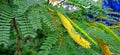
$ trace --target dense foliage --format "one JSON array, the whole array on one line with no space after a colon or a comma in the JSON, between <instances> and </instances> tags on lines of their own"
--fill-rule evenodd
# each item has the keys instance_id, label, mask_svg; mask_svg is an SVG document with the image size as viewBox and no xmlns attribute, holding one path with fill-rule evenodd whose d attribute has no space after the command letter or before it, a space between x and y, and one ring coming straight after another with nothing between
<instances>
[{"instance_id":1,"label":"dense foliage","mask_svg":"<svg viewBox=\"0 0 120 55\"><path fill-rule=\"evenodd\" d=\"M57 0L51 0L53 1L47 0L48 1L42 0L0 0L0 55L102 55L115 55L120 54L120 23L119 21L111 20L110 17L106 14L112 14L114 13L112 12L106 11L101 9L100 7L101 5L100 4L98 5L93 2L90 0L75 0L61 1L55 6L51 5ZM77 7L77 10L71 11L66 8L63 8L63 5L69 5ZM87 42L87 40L90 44L90 48L88 48L84 47L84 40ZM115 12L114 14L118 14L119 16L119 13ZM80 37L77 36L80 35ZM61 20L64 19L66 20ZM81 42L78 41L80 40Z\"/></svg>"}]
</instances>

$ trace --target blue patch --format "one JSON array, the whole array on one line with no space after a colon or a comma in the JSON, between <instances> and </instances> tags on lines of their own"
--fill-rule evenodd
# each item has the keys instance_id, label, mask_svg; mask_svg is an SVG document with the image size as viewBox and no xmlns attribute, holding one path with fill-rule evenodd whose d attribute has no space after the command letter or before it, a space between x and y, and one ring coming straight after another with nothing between
<instances>
[{"instance_id":1,"label":"blue patch","mask_svg":"<svg viewBox=\"0 0 120 55\"><path fill-rule=\"evenodd\" d=\"M113 0L115 1L111 0L103 0L103 8L102 6L103 10L105 8L110 8L115 12L120 12L120 0Z\"/></svg>"},{"instance_id":2,"label":"blue patch","mask_svg":"<svg viewBox=\"0 0 120 55\"><path fill-rule=\"evenodd\" d=\"M104 20L103 23L107 25L108 26L114 25L109 21L107 20Z\"/></svg>"},{"instance_id":3,"label":"blue patch","mask_svg":"<svg viewBox=\"0 0 120 55\"><path fill-rule=\"evenodd\" d=\"M67 16L69 16L69 14L67 13L64 14Z\"/></svg>"},{"instance_id":4,"label":"blue patch","mask_svg":"<svg viewBox=\"0 0 120 55\"><path fill-rule=\"evenodd\" d=\"M89 18L93 18L95 17L91 14L87 14L87 15Z\"/></svg>"}]
</instances>

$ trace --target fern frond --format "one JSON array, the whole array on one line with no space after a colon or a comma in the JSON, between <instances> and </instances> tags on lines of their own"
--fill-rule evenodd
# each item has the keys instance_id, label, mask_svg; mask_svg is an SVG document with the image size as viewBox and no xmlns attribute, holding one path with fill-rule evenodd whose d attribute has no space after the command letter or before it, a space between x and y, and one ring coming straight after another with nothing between
<instances>
[{"instance_id":1,"label":"fern frond","mask_svg":"<svg viewBox=\"0 0 120 55\"><path fill-rule=\"evenodd\" d=\"M29 7L35 4L40 4L37 2L42 2L39 0L23 0L25 1L19 0L15 0L13 1L14 5L17 5L18 6L18 10L17 8L15 12L19 15L21 15L25 13L26 11L26 9L27 11Z\"/></svg>"},{"instance_id":2,"label":"fern frond","mask_svg":"<svg viewBox=\"0 0 120 55\"><path fill-rule=\"evenodd\" d=\"M53 22L51 22L49 18L43 17L43 19L42 20L45 25L47 25L47 26L51 31L55 31L56 29L56 28Z\"/></svg>"},{"instance_id":3,"label":"fern frond","mask_svg":"<svg viewBox=\"0 0 120 55\"><path fill-rule=\"evenodd\" d=\"M46 28L50 28L47 30L52 31L56 31L57 28L56 27L54 24L54 21L51 17L49 13L41 13L45 15L43 16L41 16L42 21L45 27L46 25ZM43 12L48 12L46 8L46 11Z\"/></svg>"},{"instance_id":4,"label":"fern frond","mask_svg":"<svg viewBox=\"0 0 120 55\"><path fill-rule=\"evenodd\" d=\"M0 47L3 43L3 47L5 47L5 49L8 45L9 41L9 37L0 37L1 41L0 39Z\"/></svg>"},{"instance_id":5,"label":"fern frond","mask_svg":"<svg viewBox=\"0 0 120 55\"><path fill-rule=\"evenodd\" d=\"M40 29L42 29L42 17L40 15L40 8L41 7L37 6L33 5L35 6L31 6L29 12L28 10L28 15L27 15L30 22L31 25L32 23L32 26L35 30Z\"/></svg>"},{"instance_id":6,"label":"fern frond","mask_svg":"<svg viewBox=\"0 0 120 55\"><path fill-rule=\"evenodd\" d=\"M115 39L116 39L116 41L120 42L120 38L108 27L105 25L101 23L97 23L98 26L104 30L109 34Z\"/></svg>"},{"instance_id":7,"label":"fern frond","mask_svg":"<svg viewBox=\"0 0 120 55\"><path fill-rule=\"evenodd\" d=\"M92 27L88 27L86 30L89 35L92 36L92 38L95 38L93 36L96 35L99 39L103 40L109 47L112 53L120 53L119 51L120 51L120 48L119 48L120 44L114 38L110 37L110 35L107 33L105 31L97 27L94 26L94 27L92 26ZM95 28L94 27L95 27ZM101 35L102 34L102 35Z\"/></svg>"},{"instance_id":8,"label":"fern frond","mask_svg":"<svg viewBox=\"0 0 120 55\"><path fill-rule=\"evenodd\" d=\"M22 37L29 37L27 36L33 37L37 36L36 35L35 31L31 25L29 20L27 18L23 17L17 17L16 19L18 23L19 32L22 33L20 34L24 36Z\"/></svg>"},{"instance_id":9,"label":"fern frond","mask_svg":"<svg viewBox=\"0 0 120 55\"><path fill-rule=\"evenodd\" d=\"M10 11L9 7L3 10L0 10L0 40L1 38L0 42L0 46L2 42L5 46L7 46L7 43L9 43L10 31L11 22L10 24L11 20L11 9Z\"/></svg>"},{"instance_id":10,"label":"fern frond","mask_svg":"<svg viewBox=\"0 0 120 55\"><path fill-rule=\"evenodd\" d=\"M39 51L38 55L48 55L50 53L50 49L53 48L53 47L56 43L58 41L59 35L55 33L52 33L48 35L48 36L40 48L42 50L40 51Z\"/></svg>"}]
</instances>

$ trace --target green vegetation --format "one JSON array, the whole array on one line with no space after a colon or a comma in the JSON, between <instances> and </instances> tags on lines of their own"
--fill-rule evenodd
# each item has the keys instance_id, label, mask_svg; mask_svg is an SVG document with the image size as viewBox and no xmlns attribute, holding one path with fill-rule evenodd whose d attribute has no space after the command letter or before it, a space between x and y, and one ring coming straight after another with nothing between
<instances>
[{"instance_id":1,"label":"green vegetation","mask_svg":"<svg viewBox=\"0 0 120 55\"><path fill-rule=\"evenodd\" d=\"M67 10L62 7L62 2L65 2L63 1L58 4L59 5L53 6L47 2L49 1L41 0L0 0L0 55L98 55L110 53L112 55L120 55L120 28L111 28L109 27L119 26L120 24L120 23L115 24L117 25L111 26L107 26L103 24L100 22L95 22L95 19L90 19L87 15L87 14L91 14L96 18L101 20L102 19L109 19L106 14L106 13L110 13L103 10L96 4L95 5L92 1L86 0L69 0L66 2L65 3L69 5L72 5L78 7L78 10L72 11ZM89 46L92 48L85 48L79 45L72 39L63 25L61 21L59 15L58 17L57 12L61 12L63 14L68 18L72 25L75 29L85 40L89 41L91 45ZM91 11L87 8L84 7L90 6L91 9L92 7L92 11ZM106 49L106 48L111 51L110 52L106 50L106 51L102 49ZM66 16L66 12L68 15ZM100 44L103 43L105 44ZM106 46L108 47L103 47Z\"/></svg>"}]
</instances>

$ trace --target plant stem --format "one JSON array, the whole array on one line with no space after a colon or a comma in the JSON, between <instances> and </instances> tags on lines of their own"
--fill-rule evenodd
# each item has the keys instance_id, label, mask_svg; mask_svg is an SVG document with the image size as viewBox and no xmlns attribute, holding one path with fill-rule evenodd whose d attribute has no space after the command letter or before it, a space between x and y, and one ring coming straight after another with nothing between
<instances>
[{"instance_id":1,"label":"plant stem","mask_svg":"<svg viewBox=\"0 0 120 55\"><path fill-rule=\"evenodd\" d=\"M48 3L51 3L49 2L51 1L47 0Z\"/></svg>"},{"instance_id":2,"label":"plant stem","mask_svg":"<svg viewBox=\"0 0 120 55\"><path fill-rule=\"evenodd\" d=\"M13 18L13 21L14 27L18 37L18 55L21 55L20 44L20 38L21 40L19 33L17 26L17 23L15 18Z\"/></svg>"},{"instance_id":3,"label":"plant stem","mask_svg":"<svg viewBox=\"0 0 120 55\"><path fill-rule=\"evenodd\" d=\"M19 35L18 40L18 54L21 55L20 44L20 39L21 39Z\"/></svg>"}]
</instances>

